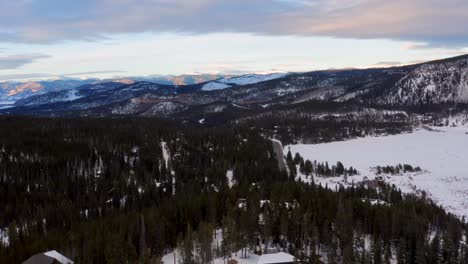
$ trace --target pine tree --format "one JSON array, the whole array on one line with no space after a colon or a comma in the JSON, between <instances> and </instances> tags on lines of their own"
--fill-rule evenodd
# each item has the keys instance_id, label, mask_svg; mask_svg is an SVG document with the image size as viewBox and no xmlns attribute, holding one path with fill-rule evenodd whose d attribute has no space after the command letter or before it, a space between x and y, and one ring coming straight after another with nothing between
<instances>
[{"instance_id":1,"label":"pine tree","mask_svg":"<svg viewBox=\"0 0 468 264\"><path fill-rule=\"evenodd\" d=\"M200 260L199 264L200 263L209 263L213 258L213 252L212 245L213 241L214 229L212 225L211 224L202 222L199 226L198 228L197 245L197 254Z\"/></svg>"},{"instance_id":2,"label":"pine tree","mask_svg":"<svg viewBox=\"0 0 468 264\"><path fill-rule=\"evenodd\" d=\"M343 165L340 161L338 161L336 167L336 174L339 175L343 175L345 173L345 169Z\"/></svg>"},{"instance_id":3,"label":"pine tree","mask_svg":"<svg viewBox=\"0 0 468 264\"><path fill-rule=\"evenodd\" d=\"M312 172L312 162L310 160L306 160L305 164L304 165L304 173L308 176L310 176Z\"/></svg>"},{"instance_id":4,"label":"pine tree","mask_svg":"<svg viewBox=\"0 0 468 264\"><path fill-rule=\"evenodd\" d=\"M371 249L373 257L373 263L376 264L382 264L382 258L383 254L382 245L381 239L379 237L375 237L373 240L373 241Z\"/></svg>"},{"instance_id":5,"label":"pine tree","mask_svg":"<svg viewBox=\"0 0 468 264\"><path fill-rule=\"evenodd\" d=\"M430 246L429 256L429 260L428 262L433 264L437 264L441 263L442 258L440 250L440 239L439 234L436 234L432 240Z\"/></svg>"},{"instance_id":6,"label":"pine tree","mask_svg":"<svg viewBox=\"0 0 468 264\"><path fill-rule=\"evenodd\" d=\"M193 243L194 239L193 238L194 234L190 225L189 226L188 224L187 229L185 236L186 237L182 236L179 238L179 242L178 249L179 247L180 256L179 261L178 259L179 264L197 264L195 263L194 252L194 247Z\"/></svg>"}]
</instances>

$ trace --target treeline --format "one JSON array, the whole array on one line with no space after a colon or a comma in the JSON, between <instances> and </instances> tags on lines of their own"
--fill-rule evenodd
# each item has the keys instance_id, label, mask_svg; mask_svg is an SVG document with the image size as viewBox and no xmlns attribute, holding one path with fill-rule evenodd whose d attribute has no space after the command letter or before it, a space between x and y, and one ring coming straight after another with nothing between
<instances>
[{"instance_id":1,"label":"treeline","mask_svg":"<svg viewBox=\"0 0 468 264\"><path fill-rule=\"evenodd\" d=\"M392 166L378 166L376 169L376 173L379 174L383 174L381 173L387 174L396 175L396 174L412 172L419 172L423 170L418 166L414 167L408 164L398 164L400 165Z\"/></svg>"},{"instance_id":2,"label":"treeline","mask_svg":"<svg viewBox=\"0 0 468 264\"><path fill-rule=\"evenodd\" d=\"M412 125L419 122L417 118L413 120L412 116L396 110L394 113L379 106L375 106L355 105L351 103L342 103L320 102L313 101L295 105L297 104L282 106L281 104L268 111L235 120L232 124L241 125L248 127L255 127L261 130L263 134L280 139L285 144L293 144L298 143L311 144L338 141L367 136L395 134L412 131Z\"/></svg>"},{"instance_id":3,"label":"treeline","mask_svg":"<svg viewBox=\"0 0 468 264\"><path fill-rule=\"evenodd\" d=\"M338 161L335 165L330 166L328 162L317 162L315 159L313 162L307 159L305 162L303 157L301 157L299 153L295 153L294 159L290 150L289 149L286 156L286 160L288 165L289 171L293 178L297 176L298 172L307 177L312 176L325 177L350 176L357 175L358 171L354 168L352 166L348 168L345 167L342 162Z\"/></svg>"},{"instance_id":4,"label":"treeline","mask_svg":"<svg viewBox=\"0 0 468 264\"><path fill-rule=\"evenodd\" d=\"M298 182L284 171L280 171L270 140L265 139L258 128L239 126L211 128L183 127L150 119L45 119L12 118L0 118L0 219L0 229L8 231L9 245L0 245L0 263L20 263L32 255L49 250L57 250L79 263L160 263L162 257L177 248L181 254L180 263L207 263L214 258L226 257L240 250L244 256L254 252L261 254L269 247L280 248L309 263L313 263L320 258L328 263L388 263L392 258L402 263L467 263L466 243L467 227L465 223L424 198L403 194L395 187L380 183L376 189L356 185L348 189L330 190L318 185ZM336 174L355 171L337 164L328 168ZM386 202L388 206L366 204L362 199L379 199ZM291 156L287 162L301 168L301 158ZM213 239L215 233L222 234L223 241ZM305 170L312 162L303 161ZM226 173L232 170L232 180Z\"/></svg>"}]
</instances>

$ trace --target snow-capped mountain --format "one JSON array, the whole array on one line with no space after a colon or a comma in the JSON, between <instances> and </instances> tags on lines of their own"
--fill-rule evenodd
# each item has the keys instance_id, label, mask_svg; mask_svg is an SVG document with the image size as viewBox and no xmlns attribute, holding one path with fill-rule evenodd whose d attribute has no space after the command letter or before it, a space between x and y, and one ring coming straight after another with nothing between
<instances>
[{"instance_id":1,"label":"snow-capped mountain","mask_svg":"<svg viewBox=\"0 0 468 264\"><path fill-rule=\"evenodd\" d=\"M32 96L44 94L51 92L54 92L72 88L86 84L91 83L97 81L94 79L83 80L69 79L62 80L44 81L20 82L6 82L0 83L0 102L3 102L5 104L11 104L19 100L27 98Z\"/></svg>"},{"instance_id":2,"label":"snow-capped mountain","mask_svg":"<svg viewBox=\"0 0 468 264\"><path fill-rule=\"evenodd\" d=\"M22 99L17 100L13 105L18 107L35 106L47 104L52 104L62 102L69 102L77 100L81 98L89 96L97 92L102 92L106 91L127 85L125 82L105 82L103 83L87 84L80 86L62 90L45 93L41 93Z\"/></svg>"},{"instance_id":3,"label":"snow-capped mountain","mask_svg":"<svg viewBox=\"0 0 468 264\"><path fill-rule=\"evenodd\" d=\"M68 79L22 82L0 82L0 105L5 104L12 104L18 101L31 97L53 92L58 92L63 90L72 89L88 84L92 85L102 83L110 83L110 82L130 85L136 82L143 81L164 85L183 85L181 86L191 85L208 82L214 80L227 77L226 75L212 74L194 74L192 75L180 75L174 76L170 75L164 76L151 76L139 77L119 78L102 80L94 79ZM94 86L95 89L99 89L103 87Z\"/></svg>"}]
</instances>

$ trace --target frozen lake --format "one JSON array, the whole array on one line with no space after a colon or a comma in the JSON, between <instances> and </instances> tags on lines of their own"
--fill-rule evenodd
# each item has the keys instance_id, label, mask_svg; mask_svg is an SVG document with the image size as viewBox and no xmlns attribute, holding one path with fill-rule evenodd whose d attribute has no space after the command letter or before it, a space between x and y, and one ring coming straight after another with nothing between
<instances>
[{"instance_id":1,"label":"frozen lake","mask_svg":"<svg viewBox=\"0 0 468 264\"><path fill-rule=\"evenodd\" d=\"M412 133L381 137L372 137L360 138L347 141L308 145L291 145L284 148L285 155L290 147L293 156L297 151L304 159L315 160L322 162L328 161L331 165L340 160L347 167L354 166L362 175L350 177L348 181L362 181L366 176L370 179L375 178L375 174L370 169L379 166L394 166L400 164L409 164L413 166L419 166L426 172L408 175L384 177L391 184L395 184L405 192L411 192L415 190L424 190L436 202L451 212L461 216L468 216L468 129L460 127L443 127L445 128L417 129ZM342 183L342 177L323 179L316 179L317 182L328 183L330 187Z\"/></svg>"}]
</instances>

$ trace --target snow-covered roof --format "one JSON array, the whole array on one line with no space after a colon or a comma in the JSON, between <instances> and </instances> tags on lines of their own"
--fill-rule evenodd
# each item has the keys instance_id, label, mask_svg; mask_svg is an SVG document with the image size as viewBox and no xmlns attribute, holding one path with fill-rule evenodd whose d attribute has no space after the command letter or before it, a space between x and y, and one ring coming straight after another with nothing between
<instances>
[{"instance_id":1,"label":"snow-covered roof","mask_svg":"<svg viewBox=\"0 0 468 264\"><path fill-rule=\"evenodd\" d=\"M294 256L291 255L284 252L278 252L280 253L268 254L261 255L257 263L258 264L272 264L289 263L293 263L294 261Z\"/></svg>"},{"instance_id":2,"label":"snow-covered roof","mask_svg":"<svg viewBox=\"0 0 468 264\"><path fill-rule=\"evenodd\" d=\"M57 262L61 264L71 264L75 263L58 252L54 250L43 253L37 254L33 256L24 262L22 263L25 264L46 264L57 263Z\"/></svg>"},{"instance_id":3,"label":"snow-covered roof","mask_svg":"<svg viewBox=\"0 0 468 264\"><path fill-rule=\"evenodd\" d=\"M73 264L73 261L72 261L64 256L58 252L54 250L46 252L45 251L44 255L51 257L55 259L61 263L64 264Z\"/></svg>"}]
</instances>

